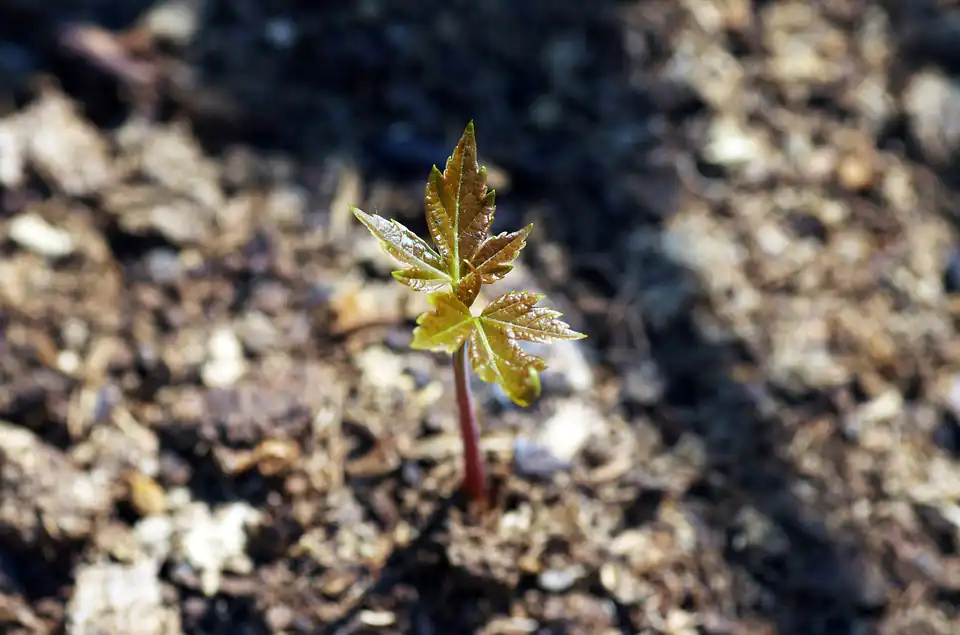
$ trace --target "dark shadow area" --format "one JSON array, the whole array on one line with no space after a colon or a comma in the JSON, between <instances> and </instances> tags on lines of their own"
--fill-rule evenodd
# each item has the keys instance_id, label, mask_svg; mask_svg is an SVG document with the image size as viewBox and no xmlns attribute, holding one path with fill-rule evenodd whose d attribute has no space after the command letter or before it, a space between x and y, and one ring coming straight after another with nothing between
<instances>
[{"instance_id":1,"label":"dark shadow area","mask_svg":"<svg viewBox=\"0 0 960 635\"><path fill-rule=\"evenodd\" d=\"M905 0L886 0L883 4L888 11L896 46L896 55L891 70L892 92L903 97L910 88L910 81L923 72L946 76L955 86L960 74L960 49L956 46L960 33L960 9L930 0L912 2ZM933 191L932 202L954 227L960 229L960 162L956 152L952 157L934 156L917 137L908 116L904 115L893 122L888 138L882 140L883 146L895 145L920 164L928 167L934 176L926 189ZM941 116L942 136L953 136L952 130L956 123L956 97L927 92L927 100L934 104L934 99L945 100L930 106Z\"/></svg>"},{"instance_id":2,"label":"dark shadow area","mask_svg":"<svg viewBox=\"0 0 960 635\"><path fill-rule=\"evenodd\" d=\"M441 501L420 528L416 538L407 546L393 551L380 571L377 580L338 618L324 625L316 632L320 635L339 635L374 632L357 623L359 612L374 605L395 609L399 614L409 616L410 623L395 625L404 632L419 635L454 632L473 632L486 624L493 615L507 615L514 590L494 581L476 576L450 563L446 556L444 546L437 541L453 506L463 506L462 496L458 495Z\"/></svg>"},{"instance_id":3,"label":"dark shadow area","mask_svg":"<svg viewBox=\"0 0 960 635\"><path fill-rule=\"evenodd\" d=\"M240 7L230 2L209 2L200 29L185 50L176 52L177 66L160 41L152 53L168 79L158 83L162 117L186 117L213 152L241 144L295 157L305 186L331 156L345 157L371 175L418 183L433 163L440 163L468 120L475 119L484 158L507 170L522 200L550 200L571 194L580 219L627 222L638 214L658 215L670 208L670 171L652 169L647 151L657 143L657 115L688 111L691 102L679 96L658 98L626 81L629 62L621 44L620 3L607 0L589 8L559 3L491 3L479 8L468 2L328 7L279 2ZM121 113L102 100L129 97L130 86L121 73L103 69L103 59L78 52L69 37L77 25L103 27L128 40L136 25L134 5L115 12L107 1L82 9L22 4L1 9L11 45L32 55L24 70L51 72L98 123L109 127ZM566 244L590 253L610 247L603 223L546 223ZM501 222L515 224L520 216L516 194L499 209ZM632 173L645 183L611 188L623 173ZM293 38L277 45L277 30ZM200 94L210 96L199 103L189 100ZM653 47L656 33L643 34Z\"/></svg>"},{"instance_id":4,"label":"dark shadow area","mask_svg":"<svg viewBox=\"0 0 960 635\"><path fill-rule=\"evenodd\" d=\"M734 366L748 360L743 347L736 343L722 346L706 340L691 318L684 317L661 329L649 329L650 353L666 377L666 397L650 411L665 440L676 439L685 432L694 432L704 441L708 453L705 477L693 486L685 499L710 527L710 534L723 542L726 561L737 571L734 603L738 616L756 615L771 620L781 635L861 632L883 609L865 586L856 537L833 535L817 508L797 498L797 486L818 492L817 499L829 497L830 484L800 476L782 454L789 441L788 424L830 413L829 401L816 395L791 396L789 405L774 395L775 388L765 384L747 386L733 379ZM782 550L768 549L763 544L737 545L743 527L739 517L748 508L769 519L787 541ZM678 280L689 275L673 262L662 262L662 271L674 270ZM779 405L762 413L757 401Z\"/></svg>"},{"instance_id":5,"label":"dark shadow area","mask_svg":"<svg viewBox=\"0 0 960 635\"><path fill-rule=\"evenodd\" d=\"M306 623L300 625L298 632L308 632L320 635L356 635L379 632L375 627L364 626L359 618L361 611L384 609L392 612L403 620L391 626L397 631L414 635L438 635L444 633L475 632L487 625L496 617L503 618L510 614L511 599L535 587L531 580L521 580L519 588L508 586L491 578L471 572L450 562L445 552L445 527L452 509L464 509L464 496L459 493L439 501L435 509L424 521L415 539L408 545L394 550L378 573L375 581L335 619L316 628ZM614 602L619 626L625 635L637 631L631 622L628 609ZM552 623L541 624L540 632L562 635L575 632L561 618ZM590 580L588 592L605 595L595 580Z\"/></svg>"},{"instance_id":6,"label":"dark shadow area","mask_svg":"<svg viewBox=\"0 0 960 635\"><path fill-rule=\"evenodd\" d=\"M190 429L187 423L183 428L162 430L157 433L160 441L161 463L160 479L166 487L185 485L190 489L193 500L205 502L214 507L233 501L243 501L255 507L264 505L271 494L282 490L284 480L279 477L265 477L253 468L234 475L227 474L212 452L203 450L211 445L209 441Z\"/></svg>"},{"instance_id":7,"label":"dark shadow area","mask_svg":"<svg viewBox=\"0 0 960 635\"><path fill-rule=\"evenodd\" d=\"M256 599L252 596L232 596L221 594L208 598L198 594L183 593L180 599L182 627L184 635L233 635L240 632L250 635L267 635L273 632L256 606Z\"/></svg>"},{"instance_id":8,"label":"dark shadow area","mask_svg":"<svg viewBox=\"0 0 960 635\"><path fill-rule=\"evenodd\" d=\"M21 594L29 606L54 599L65 591L73 568L80 559L84 545L78 541L70 541L54 545L55 541L45 536L41 537L33 544L24 544L20 536L5 529L0 534L0 593L7 595L12 599Z\"/></svg>"},{"instance_id":9,"label":"dark shadow area","mask_svg":"<svg viewBox=\"0 0 960 635\"><path fill-rule=\"evenodd\" d=\"M956 8L951 8L945 3L939 3L934 0L886 0L883 4L889 13L891 24L898 39L898 47L901 54L900 63L907 67L936 66L951 74L960 73L960 53L955 45L960 21Z\"/></svg>"}]
</instances>

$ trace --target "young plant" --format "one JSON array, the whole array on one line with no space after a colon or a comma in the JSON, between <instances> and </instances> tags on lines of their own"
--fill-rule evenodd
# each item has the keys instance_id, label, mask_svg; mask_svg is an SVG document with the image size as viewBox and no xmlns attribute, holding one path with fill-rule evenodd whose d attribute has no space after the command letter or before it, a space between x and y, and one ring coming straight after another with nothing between
<instances>
[{"instance_id":1,"label":"young plant","mask_svg":"<svg viewBox=\"0 0 960 635\"><path fill-rule=\"evenodd\" d=\"M418 350L443 351L452 355L461 435L464 443L464 487L471 502L486 503L487 491L484 460L479 445L479 433L468 377L468 360L483 382L496 382L514 403L528 407L540 394L539 373L546 369L545 361L522 350L518 340L544 343L556 340L573 340L585 337L560 320L561 313L536 305L544 296L525 291L508 291L476 314L470 311L483 285L502 280L513 268L512 263L526 244L532 225L516 231L490 235L495 213L495 191L486 187L486 169L478 165L474 125L470 122L441 173L435 165L427 181L425 199L426 219L433 246L399 223L353 208L354 214L379 241L383 250L404 266L392 274L396 280L418 291L428 293L433 310L418 317L411 347Z\"/></svg>"}]
</instances>

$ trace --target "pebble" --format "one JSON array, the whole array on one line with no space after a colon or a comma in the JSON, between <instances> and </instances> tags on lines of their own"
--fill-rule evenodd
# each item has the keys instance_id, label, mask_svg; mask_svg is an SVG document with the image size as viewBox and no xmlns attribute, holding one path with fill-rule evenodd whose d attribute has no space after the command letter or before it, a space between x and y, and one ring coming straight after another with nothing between
<instances>
[{"instance_id":1,"label":"pebble","mask_svg":"<svg viewBox=\"0 0 960 635\"><path fill-rule=\"evenodd\" d=\"M371 346L357 356L356 362L365 381L371 385L385 390L406 388L408 384L412 384L410 378L404 371L403 361L400 356L390 352L385 346Z\"/></svg>"},{"instance_id":2,"label":"pebble","mask_svg":"<svg viewBox=\"0 0 960 635\"><path fill-rule=\"evenodd\" d=\"M201 371L202 380L206 386L212 388L226 388L234 385L244 374L246 370L246 364L241 343L235 333L229 328L223 327L215 330L208 341L208 358Z\"/></svg>"},{"instance_id":3,"label":"pebble","mask_svg":"<svg viewBox=\"0 0 960 635\"><path fill-rule=\"evenodd\" d=\"M158 577L157 564L148 560L133 564L97 564L80 566L76 576L73 594L68 603L66 634L71 635L173 635L181 632L179 611L174 607L164 607L162 586Z\"/></svg>"},{"instance_id":4,"label":"pebble","mask_svg":"<svg viewBox=\"0 0 960 635\"><path fill-rule=\"evenodd\" d=\"M57 357L56 364L58 369L65 374L69 375L73 375L78 372L81 367L81 360L79 355L75 351L65 350L59 353Z\"/></svg>"},{"instance_id":5,"label":"pebble","mask_svg":"<svg viewBox=\"0 0 960 635\"><path fill-rule=\"evenodd\" d=\"M250 311L244 317L240 325L240 333L244 346L254 354L259 355L265 354L277 346L280 334L277 329L266 315L258 311Z\"/></svg>"},{"instance_id":6,"label":"pebble","mask_svg":"<svg viewBox=\"0 0 960 635\"><path fill-rule=\"evenodd\" d=\"M182 528L178 542L179 554L185 562L199 572L202 592L209 597L215 595L220 587L222 572L227 571L246 573L253 567L246 554L246 529L249 523L255 522L259 517L258 512L246 503L236 502L222 507L212 513L206 505L198 503L188 506L177 520Z\"/></svg>"},{"instance_id":7,"label":"pebble","mask_svg":"<svg viewBox=\"0 0 960 635\"><path fill-rule=\"evenodd\" d=\"M569 589L579 580L586 575L586 571L583 565L577 564L562 568L548 569L541 572L538 576L538 585L544 590L549 592L558 593L563 592Z\"/></svg>"},{"instance_id":8,"label":"pebble","mask_svg":"<svg viewBox=\"0 0 960 635\"><path fill-rule=\"evenodd\" d=\"M521 437L517 437L514 443L514 467L515 473L523 478L539 478L548 477L557 472L571 470L571 463L567 460L560 459L552 454L548 448L532 440Z\"/></svg>"},{"instance_id":9,"label":"pebble","mask_svg":"<svg viewBox=\"0 0 960 635\"><path fill-rule=\"evenodd\" d=\"M265 34L268 40L278 49L289 49L295 44L298 38L298 29L296 23L291 19L287 17L278 17L268 21L265 27Z\"/></svg>"},{"instance_id":10,"label":"pebble","mask_svg":"<svg viewBox=\"0 0 960 635\"><path fill-rule=\"evenodd\" d=\"M77 469L69 459L26 428L0 420L0 461L4 462L0 474L0 488L3 492L4 505L0 505L0 525L15 531L27 542L48 534L67 539L86 539L95 526L95 519L107 516L113 502L102 472L90 472Z\"/></svg>"},{"instance_id":11,"label":"pebble","mask_svg":"<svg viewBox=\"0 0 960 635\"><path fill-rule=\"evenodd\" d=\"M590 438L599 432L604 422L602 415L593 407L580 400L571 399L561 403L557 411L543 424L535 438L536 443L559 462L571 462Z\"/></svg>"},{"instance_id":12,"label":"pebble","mask_svg":"<svg viewBox=\"0 0 960 635\"><path fill-rule=\"evenodd\" d=\"M651 360L647 360L627 369L623 377L621 392L624 399L637 404L647 406L654 404L661 399L665 391L666 381L657 364Z\"/></svg>"},{"instance_id":13,"label":"pebble","mask_svg":"<svg viewBox=\"0 0 960 635\"><path fill-rule=\"evenodd\" d=\"M153 282L162 284L174 282L182 274L182 265L178 253L171 249L159 248L150 251L146 257L146 263L148 274Z\"/></svg>"},{"instance_id":14,"label":"pebble","mask_svg":"<svg viewBox=\"0 0 960 635\"><path fill-rule=\"evenodd\" d=\"M873 167L869 161L864 157L857 154L850 154L843 157L840 161L837 167L837 178L842 187L850 191L859 191L868 189L873 183L875 174Z\"/></svg>"},{"instance_id":15,"label":"pebble","mask_svg":"<svg viewBox=\"0 0 960 635\"><path fill-rule=\"evenodd\" d=\"M129 500L132 506L140 516L150 516L162 514L166 508L166 494L162 487L149 475L139 472L135 472L130 475L128 482L129 494Z\"/></svg>"},{"instance_id":16,"label":"pebble","mask_svg":"<svg viewBox=\"0 0 960 635\"><path fill-rule=\"evenodd\" d=\"M630 570L618 563L612 562L606 562L601 567L599 573L600 583L609 594L623 604L640 603L646 596L648 591Z\"/></svg>"},{"instance_id":17,"label":"pebble","mask_svg":"<svg viewBox=\"0 0 960 635\"><path fill-rule=\"evenodd\" d=\"M39 255L53 259L65 257L73 253L76 247L75 243L69 232L53 226L37 214L25 213L15 218L11 223L9 229L9 237L19 245Z\"/></svg>"},{"instance_id":18,"label":"pebble","mask_svg":"<svg viewBox=\"0 0 960 635\"><path fill-rule=\"evenodd\" d=\"M937 72L928 71L917 74L909 83L903 94L903 106L910 120L912 134L916 138L927 157L941 163L948 161L960 147L960 84Z\"/></svg>"},{"instance_id":19,"label":"pebble","mask_svg":"<svg viewBox=\"0 0 960 635\"><path fill-rule=\"evenodd\" d=\"M705 157L709 162L729 168L739 167L749 163L761 160L765 153L762 145L741 122L731 117L717 117L712 121L709 133L709 138L705 150Z\"/></svg>"},{"instance_id":20,"label":"pebble","mask_svg":"<svg viewBox=\"0 0 960 635\"><path fill-rule=\"evenodd\" d=\"M901 413L903 409L903 398L899 391L893 390L888 390L875 398L859 407L857 411L858 417L862 424L872 424L887 421L895 417Z\"/></svg>"},{"instance_id":21,"label":"pebble","mask_svg":"<svg viewBox=\"0 0 960 635\"><path fill-rule=\"evenodd\" d=\"M545 391L557 390L568 393L581 393L592 389L595 384L595 379L593 366L587 357L584 343L580 341L559 341L549 344L549 350L544 353L549 365L548 370L542 374L541 378Z\"/></svg>"},{"instance_id":22,"label":"pebble","mask_svg":"<svg viewBox=\"0 0 960 635\"><path fill-rule=\"evenodd\" d=\"M155 36L181 47L189 45L199 30L206 3L205 0L166 0L154 4L144 16L142 20L143 26Z\"/></svg>"},{"instance_id":23,"label":"pebble","mask_svg":"<svg viewBox=\"0 0 960 635\"><path fill-rule=\"evenodd\" d=\"M0 185L5 189L12 190L18 187L23 183L25 176L25 167L26 163L24 142L16 127L15 120L7 119L0 122Z\"/></svg>"},{"instance_id":24,"label":"pebble","mask_svg":"<svg viewBox=\"0 0 960 635\"><path fill-rule=\"evenodd\" d=\"M365 610L360 612L358 617L360 622L366 626L374 628L383 628L391 626L396 623L396 616L393 612L387 611L379 611Z\"/></svg>"},{"instance_id":25,"label":"pebble","mask_svg":"<svg viewBox=\"0 0 960 635\"><path fill-rule=\"evenodd\" d=\"M150 516L138 521L134 528L134 534L143 552L149 557L161 562L170 554L174 532L173 522L168 516Z\"/></svg>"},{"instance_id":26,"label":"pebble","mask_svg":"<svg viewBox=\"0 0 960 635\"><path fill-rule=\"evenodd\" d=\"M67 96L52 88L43 91L27 110L21 113L22 134L26 140L26 155L31 166L49 183L68 196L85 196L100 192L112 177L112 160L106 139L92 123L80 115L78 106Z\"/></svg>"},{"instance_id":27,"label":"pebble","mask_svg":"<svg viewBox=\"0 0 960 635\"><path fill-rule=\"evenodd\" d=\"M288 606L284 604L272 606L266 610L264 616L267 623L272 630L279 631L288 629L294 621L296 617L296 613Z\"/></svg>"}]
</instances>

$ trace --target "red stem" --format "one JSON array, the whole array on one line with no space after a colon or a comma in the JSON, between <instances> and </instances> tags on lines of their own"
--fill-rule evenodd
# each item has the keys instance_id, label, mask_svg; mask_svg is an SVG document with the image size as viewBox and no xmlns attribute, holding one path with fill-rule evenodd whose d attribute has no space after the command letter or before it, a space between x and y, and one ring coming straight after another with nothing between
<instances>
[{"instance_id":1,"label":"red stem","mask_svg":"<svg viewBox=\"0 0 960 635\"><path fill-rule=\"evenodd\" d=\"M475 415L473 399L469 384L468 361L466 343L454 354L453 361L460 428L464 449L464 487L471 502L485 504L487 497L486 480L484 462L479 443L479 429Z\"/></svg>"}]
</instances>

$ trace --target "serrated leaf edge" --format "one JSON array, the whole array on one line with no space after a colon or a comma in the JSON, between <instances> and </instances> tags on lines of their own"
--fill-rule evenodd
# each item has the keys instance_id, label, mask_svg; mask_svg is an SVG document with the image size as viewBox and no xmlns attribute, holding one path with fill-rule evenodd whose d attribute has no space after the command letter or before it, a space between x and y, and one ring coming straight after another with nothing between
<instances>
[{"instance_id":1,"label":"serrated leaf edge","mask_svg":"<svg viewBox=\"0 0 960 635\"><path fill-rule=\"evenodd\" d=\"M378 242L381 249L396 261L407 268L399 270L401 274L410 271L415 271L419 268L403 261L389 251L388 247L392 248L391 244L379 237L379 230L372 224L370 219L376 218L389 223L400 230L411 235L432 255L441 263L445 259L427 242L395 219L388 219L378 215L365 212L357 207L351 205L351 210L356 218L367 228ZM437 280L444 280L448 283L453 282L450 273L436 268L429 263L413 254L403 250L403 253L408 254L410 259L422 264L422 269L438 274Z\"/></svg>"},{"instance_id":2,"label":"serrated leaf edge","mask_svg":"<svg viewBox=\"0 0 960 635\"><path fill-rule=\"evenodd\" d=\"M513 389L512 385L504 375L497 360L503 360L503 363L509 366L515 366L511 362L502 356L498 355L490 343L486 332L478 316L474 316L475 330L470 339L471 345L478 339L491 360L493 360L492 367L496 375L495 382L487 383L497 383L508 397L519 406L526 407L532 404L533 400L525 400ZM526 353L527 356L540 362L542 367L538 368L534 362L523 365L520 369L526 368L528 375L533 374L538 376L540 371L547 369L546 363L540 358ZM477 370L476 359L471 355L471 364L478 377L485 379ZM538 397L540 391L536 391ZM539 377L536 382L539 384Z\"/></svg>"}]
</instances>

